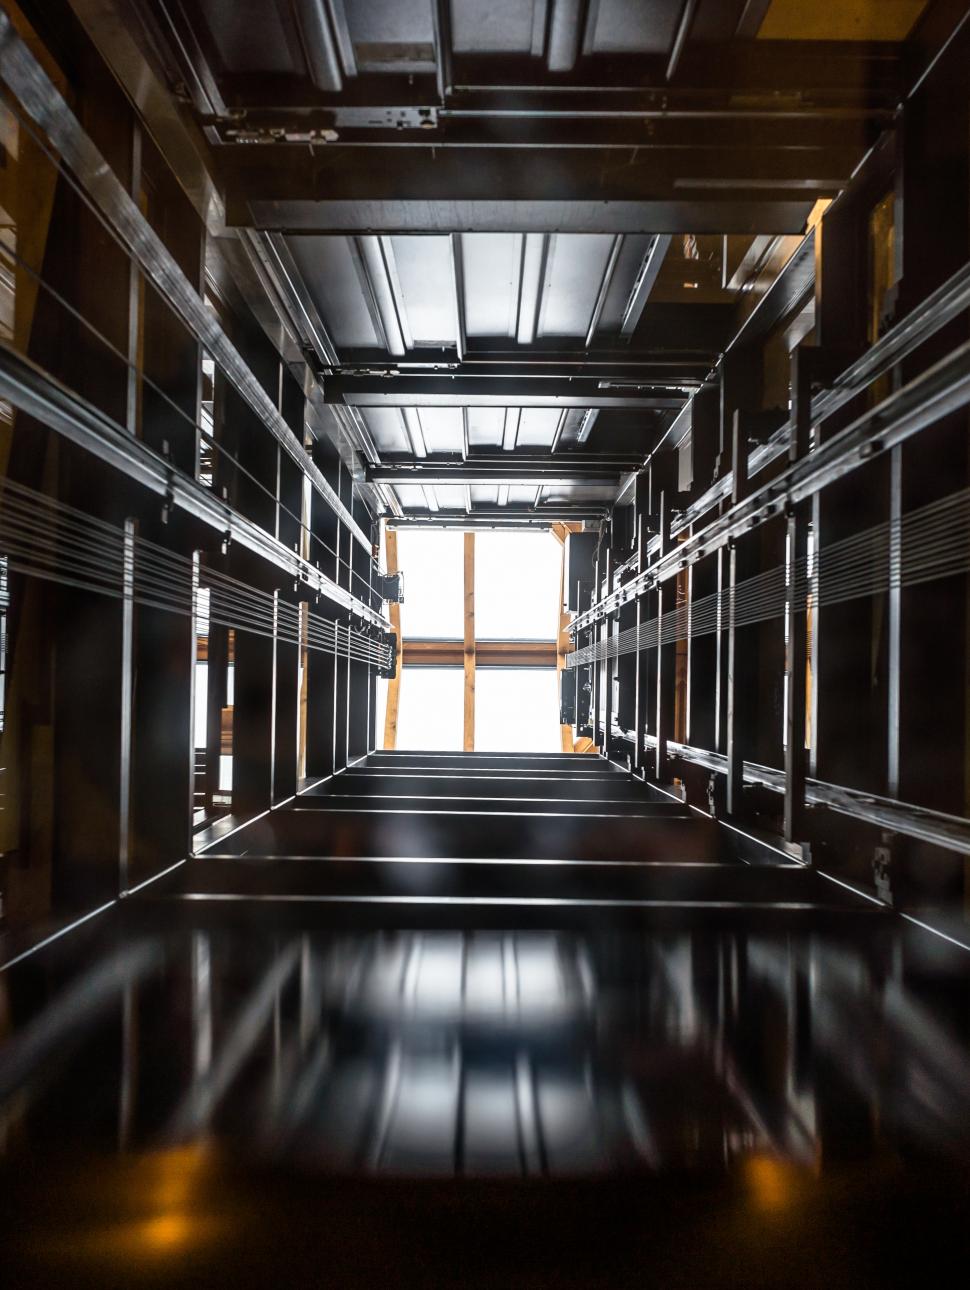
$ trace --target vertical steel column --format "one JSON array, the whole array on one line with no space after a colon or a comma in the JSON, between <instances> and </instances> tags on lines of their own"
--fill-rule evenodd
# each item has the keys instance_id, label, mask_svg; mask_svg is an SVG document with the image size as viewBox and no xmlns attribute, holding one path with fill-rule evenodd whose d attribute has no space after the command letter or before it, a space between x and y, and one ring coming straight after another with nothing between
<instances>
[{"instance_id":1,"label":"vertical steel column","mask_svg":"<svg viewBox=\"0 0 970 1290\"><path fill-rule=\"evenodd\" d=\"M613 682L614 662L609 653L611 640L614 633L615 620L613 615L608 615L603 622L602 637L606 656L603 661L601 674L603 737L600 745L605 755L609 755L612 738L613 696ZM611 530L606 553L606 572L605 595L609 596L614 588L615 573Z\"/></svg>"},{"instance_id":2,"label":"vertical steel column","mask_svg":"<svg viewBox=\"0 0 970 1290\"><path fill-rule=\"evenodd\" d=\"M134 633L134 558L135 520L128 517L124 523L122 588L121 696L120 719L119 814L119 866L118 883L119 893L125 892L129 886L128 873L130 860L131 772L134 672L133 667Z\"/></svg>"},{"instance_id":3,"label":"vertical steel column","mask_svg":"<svg viewBox=\"0 0 970 1290\"><path fill-rule=\"evenodd\" d=\"M647 729L647 655L643 639L643 630L648 620L648 603L646 593L642 593L636 599L636 644L634 726L635 747L633 757L634 769L643 774L647 767L645 740ZM649 525L648 513L649 479L645 471L636 477L634 509L635 535L637 547L637 575L648 566Z\"/></svg>"},{"instance_id":4,"label":"vertical steel column","mask_svg":"<svg viewBox=\"0 0 970 1290\"><path fill-rule=\"evenodd\" d=\"M810 503L801 503L790 508L787 518L787 542L785 686L786 737L785 756L784 837L789 841L800 840L804 833L806 757L805 738L807 643L807 570ZM804 345L793 350L791 358L791 433L788 460L794 462L808 454L810 444L812 380L815 351Z\"/></svg>"},{"instance_id":5,"label":"vertical steel column","mask_svg":"<svg viewBox=\"0 0 970 1290\"><path fill-rule=\"evenodd\" d=\"M726 733L727 785L726 805L729 815L741 814L743 793L744 734L752 696L745 692L739 649L736 596L740 561L739 542L744 539L736 539L730 543L729 558L727 619ZM741 502L748 493L748 446L743 415L735 409L733 416L732 439L732 507Z\"/></svg>"},{"instance_id":6,"label":"vertical steel column","mask_svg":"<svg viewBox=\"0 0 970 1290\"><path fill-rule=\"evenodd\" d=\"M676 639L665 639L665 617L668 637L671 625L670 612L676 608L677 581L672 576L658 584L657 593L656 716L655 730L656 734L654 773L658 782L664 782L667 769L667 745L673 730L676 654ZM666 485L659 496L659 518L660 556L666 555L670 549L671 498L670 473L667 473Z\"/></svg>"},{"instance_id":7,"label":"vertical steel column","mask_svg":"<svg viewBox=\"0 0 970 1290\"><path fill-rule=\"evenodd\" d=\"M291 607L281 599L281 594L278 589L274 594L273 689L273 753L271 799L274 804L292 797L297 790L299 645L287 639L280 639L280 611L285 605L289 619L294 616L288 612Z\"/></svg>"}]
</instances>

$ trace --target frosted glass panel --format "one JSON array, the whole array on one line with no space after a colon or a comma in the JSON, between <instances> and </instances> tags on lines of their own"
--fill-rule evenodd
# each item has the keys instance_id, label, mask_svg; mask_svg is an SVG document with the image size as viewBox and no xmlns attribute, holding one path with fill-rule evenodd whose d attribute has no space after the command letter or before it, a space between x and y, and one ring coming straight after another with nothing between
<instances>
[{"instance_id":1,"label":"frosted glass panel","mask_svg":"<svg viewBox=\"0 0 970 1290\"><path fill-rule=\"evenodd\" d=\"M399 750L460 751L463 745L463 668L411 667L402 668L400 692L397 746Z\"/></svg>"},{"instance_id":2,"label":"frosted glass panel","mask_svg":"<svg viewBox=\"0 0 970 1290\"><path fill-rule=\"evenodd\" d=\"M557 672L552 668L477 668L476 673L475 751L544 752L561 752Z\"/></svg>"},{"instance_id":3,"label":"frosted glass panel","mask_svg":"<svg viewBox=\"0 0 970 1290\"><path fill-rule=\"evenodd\" d=\"M550 533L502 533L482 532L475 536L475 560L476 638L482 640L502 639L555 640L558 628L559 588L562 548Z\"/></svg>"},{"instance_id":4,"label":"frosted glass panel","mask_svg":"<svg viewBox=\"0 0 970 1290\"><path fill-rule=\"evenodd\" d=\"M398 567L403 572L404 601L401 606L402 639L409 640L429 638L458 639L463 638L463 535L457 531L417 532L405 530L398 533Z\"/></svg>"}]
</instances>

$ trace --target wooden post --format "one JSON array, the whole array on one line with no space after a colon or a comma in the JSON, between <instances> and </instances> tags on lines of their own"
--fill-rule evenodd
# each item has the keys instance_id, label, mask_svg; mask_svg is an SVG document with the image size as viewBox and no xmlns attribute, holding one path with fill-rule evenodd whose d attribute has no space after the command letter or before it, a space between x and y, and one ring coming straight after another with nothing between
<instances>
[{"instance_id":1,"label":"wooden post","mask_svg":"<svg viewBox=\"0 0 970 1290\"><path fill-rule=\"evenodd\" d=\"M475 668L476 664L475 645L474 582L474 532L465 532L464 537L464 696L463 751L474 752L475 740Z\"/></svg>"},{"instance_id":2,"label":"wooden post","mask_svg":"<svg viewBox=\"0 0 970 1290\"><path fill-rule=\"evenodd\" d=\"M401 623L400 604L391 602L388 607L389 619L396 635L398 644L395 673L388 683L383 742L383 750L394 750L396 746L403 653L403 646L401 638ZM385 534L386 573L391 574L398 572L397 532L387 528Z\"/></svg>"}]
</instances>

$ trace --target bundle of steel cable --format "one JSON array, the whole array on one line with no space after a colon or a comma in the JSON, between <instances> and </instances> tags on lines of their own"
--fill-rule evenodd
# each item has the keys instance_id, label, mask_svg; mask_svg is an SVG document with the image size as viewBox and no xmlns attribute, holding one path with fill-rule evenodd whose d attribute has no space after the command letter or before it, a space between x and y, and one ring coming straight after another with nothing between
<instances>
[{"instance_id":1,"label":"bundle of steel cable","mask_svg":"<svg viewBox=\"0 0 970 1290\"><path fill-rule=\"evenodd\" d=\"M130 598L134 603L265 636L382 667L389 663L390 651L386 644L358 629L338 624L306 609L304 626L299 606L271 591L257 588L217 570L196 566L191 559L11 480L0 481L0 555L7 557L8 572L39 578L118 599Z\"/></svg>"},{"instance_id":2,"label":"bundle of steel cable","mask_svg":"<svg viewBox=\"0 0 970 1290\"><path fill-rule=\"evenodd\" d=\"M352 585L360 583L359 594L365 599L370 587L370 581L354 568L352 562L316 533L307 528L303 518L289 507L213 435L212 430L193 417L139 365L134 362L84 314L42 276L29 262L8 244L0 244L0 270L6 260L28 275L38 287L85 328L86 332L107 349L115 359L165 403L167 409L203 440L207 448L230 463L234 470L244 477L295 522L306 535L311 547L315 545L347 570ZM371 558L371 573L378 572L378 564ZM65 174L60 163L56 163L58 169Z\"/></svg>"},{"instance_id":3,"label":"bundle of steel cable","mask_svg":"<svg viewBox=\"0 0 970 1290\"><path fill-rule=\"evenodd\" d=\"M666 612L577 649L566 656L566 667L576 667L723 630L732 620L739 628L786 615L791 607L818 609L970 571L970 489L964 489L839 541L823 545L816 553L771 569ZM623 612L635 612L636 602L630 602ZM602 631L602 622L591 630Z\"/></svg>"}]
</instances>

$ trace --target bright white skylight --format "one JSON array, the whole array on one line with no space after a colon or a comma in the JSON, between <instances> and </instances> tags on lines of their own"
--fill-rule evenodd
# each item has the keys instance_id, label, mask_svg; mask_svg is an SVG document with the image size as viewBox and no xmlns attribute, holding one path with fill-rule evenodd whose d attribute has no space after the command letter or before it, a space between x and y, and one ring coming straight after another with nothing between
<instances>
[{"instance_id":1,"label":"bright white skylight","mask_svg":"<svg viewBox=\"0 0 970 1290\"><path fill-rule=\"evenodd\" d=\"M463 534L457 531L423 531L403 530L398 533L398 566L404 573L404 601L401 607L402 637L407 640L432 638L445 639L461 639L463 635Z\"/></svg>"},{"instance_id":2,"label":"bright white skylight","mask_svg":"<svg viewBox=\"0 0 970 1290\"><path fill-rule=\"evenodd\" d=\"M514 639L527 640L555 640L558 628L558 594L562 548L550 532L519 533L481 532L475 536L475 588L476 638L482 640Z\"/></svg>"},{"instance_id":3,"label":"bright white skylight","mask_svg":"<svg viewBox=\"0 0 970 1290\"><path fill-rule=\"evenodd\" d=\"M477 668L476 673L475 751L540 752L561 752L557 672L552 668Z\"/></svg>"}]
</instances>

